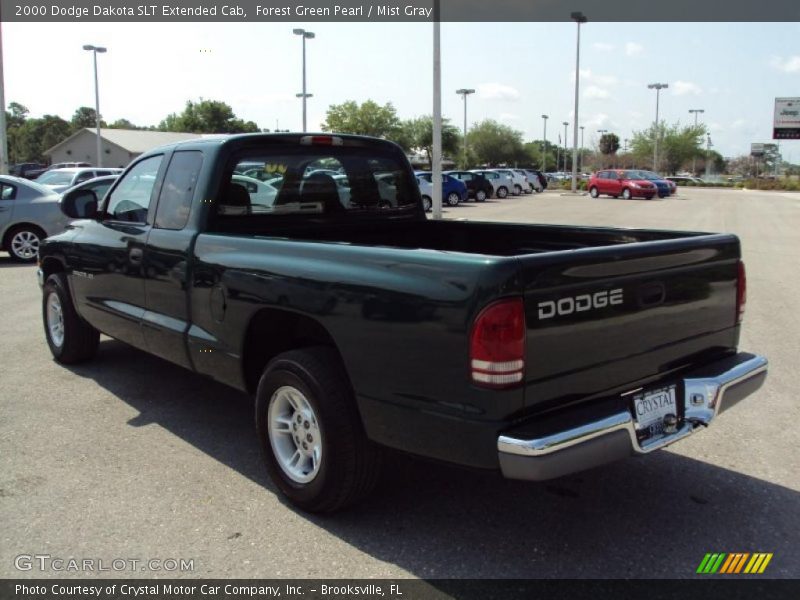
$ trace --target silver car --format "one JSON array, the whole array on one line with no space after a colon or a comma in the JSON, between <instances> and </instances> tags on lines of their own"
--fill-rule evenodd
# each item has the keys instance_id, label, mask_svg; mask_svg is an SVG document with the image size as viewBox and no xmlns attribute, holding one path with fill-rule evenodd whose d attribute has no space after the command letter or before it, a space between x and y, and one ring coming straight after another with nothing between
<instances>
[{"instance_id":1,"label":"silver car","mask_svg":"<svg viewBox=\"0 0 800 600\"><path fill-rule=\"evenodd\" d=\"M120 168L103 168L88 167L84 168L68 168L50 169L36 179L36 183L46 186L55 192L62 192L85 181L98 177L119 174L124 170Z\"/></svg>"},{"instance_id":2,"label":"silver car","mask_svg":"<svg viewBox=\"0 0 800 600\"><path fill-rule=\"evenodd\" d=\"M13 259L23 262L32 262L36 260L40 241L49 235L53 235L63 230L68 221L61 211L59 205L60 195L35 182L12 176L0 176L0 239L4 250L8 251Z\"/></svg>"}]
</instances>

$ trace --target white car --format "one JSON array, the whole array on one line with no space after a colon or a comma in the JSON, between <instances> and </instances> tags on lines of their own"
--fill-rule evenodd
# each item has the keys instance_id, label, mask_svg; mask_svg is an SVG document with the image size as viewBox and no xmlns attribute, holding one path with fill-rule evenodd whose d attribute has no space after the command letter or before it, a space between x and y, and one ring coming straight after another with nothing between
<instances>
[{"instance_id":1,"label":"white car","mask_svg":"<svg viewBox=\"0 0 800 600\"><path fill-rule=\"evenodd\" d=\"M422 197L423 205L425 212L429 212L432 208L433 188L432 182L428 181L424 177L417 176L416 179L420 188L420 192Z\"/></svg>"},{"instance_id":2,"label":"white car","mask_svg":"<svg viewBox=\"0 0 800 600\"><path fill-rule=\"evenodd\" d=\"M524 171L532 188L532 190L538 193L542 193L545 189L536 172L532 170L525 169Z\"/></svg>"},{"instance_id":3,"label":"white car","mask_svg":"<svg viewBox=\"0 0 800 600\"><path fill-rule=\"evenodd\" d=\"M494 192L494 196L500 199L506 198L509 194L514 192L514 184L513 180L509 175L500 173L495 170L481 170L475 169L470 172L477 173L483 175L492 185Z\"/></svg>"},{"instance_id":4,"label":"white car","mask_svg":"<svg viewBox=\"0 0 800 600\"><path fill-rule=\"evenodd\" d=\"M274 186L269 182L261 181L261 180L243 175L234 174L231 178L232 181L244 187L250 196L251 205L251 209L257 211L259 209L272 207L278 192L278 188ZM271 181L279 182L280 178Z\"/></svg>"},{"instance_id":5,"label":"white car","mask_svg":"<svg viewBox=\"0 0 800 600\"><path fill-rule=\"evenodd\" d=\"M491 169L494 171L507 176L513 181L513 188L512 193L515 195L520 195L524 192L529 194L532 191L527 180L527 176L520 171L512 169Z\"/></svg>"},{"instance_id":6,"label":"white car","mask_svg":"<svg viewBox=\"0 0 800 600\"><path fill-rule=\"evenodd\" d=\"M43 185L55 192L60 193L70 188L83 182L97 177L118 174L122 173L124 169L118 168L104 168L86 167L84 168L67 168L51 169L42 174L36 179L36 183Z\"/></svg>"}]
</instances>

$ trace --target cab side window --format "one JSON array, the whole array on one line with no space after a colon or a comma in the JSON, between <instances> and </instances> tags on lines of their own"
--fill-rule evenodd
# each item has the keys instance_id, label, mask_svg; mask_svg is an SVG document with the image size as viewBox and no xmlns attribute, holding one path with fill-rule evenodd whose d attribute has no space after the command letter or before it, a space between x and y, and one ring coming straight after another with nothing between
<instances>
[{"instance_id":1,"label":"cab side window","mask_svg":"<svg viewBox=\"0 0 800 600\"><path fill-rule=\"evenodd\" d=\"M163 157L159 155L148 158L138 163L128 171L108 198L104 218L117 221L143 223L147 222L147 215L151 199L152 193Z\"/></svg>"},{"instance_id":2,"label":"cab side window","mask_svg":"<svg viewBox=\"0 0 800 600\"><path fill-rule=\"evenodd\" d=\"M11 200L15 199L16 195L16 187L5 183L0 183L0 200Z\"/></svg>"},{"instance_id":3,"label":"cab side window","mask_svg":"<svg viewBox=\"0 0 800 600\"><path fill-rule=\"evenodd\" d=\"M203 154L198 151L181 151L173 153L161 190L155 220L155 227L164 229L181 230L186 224L191 210L192 202L203 160Z\"/></svg>"}]
</instances>

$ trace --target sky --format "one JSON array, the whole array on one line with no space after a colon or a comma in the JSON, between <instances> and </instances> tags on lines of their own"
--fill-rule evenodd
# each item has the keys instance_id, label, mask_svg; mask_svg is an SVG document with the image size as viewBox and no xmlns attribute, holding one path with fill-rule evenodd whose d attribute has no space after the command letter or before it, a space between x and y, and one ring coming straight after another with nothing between
<instances>
[{"instance_id":1,"label":"sky","mask_svg":"<svg viewBox=\"0 0 800 600\"><path fill-rule=\"evenodd\" d=\"M155 125L169 113L181 111L187 100L210 99L228 102L240 118L254 121L262 128L301 129L301 101L294 96L301 90L301 41L291 30L302 26L317 34L307 45L308 115L309 130L318 130L328 106L349 100L391 102L402 119L432 113L432 25L428 23L210 23L2 23L5 99L26 105L32 116L55 113L68 120L78 106L95 106L91 54L82 50L84 44L107 46L109 52L99 56L100 112L108 122L124 117L139 125ZM606 129L624 139L649 126L655 117L655 91L647 89L647 83L669 83L660 98L660 116L666 123L693 123L689 109L704 109L701 119L709 128L714 149L728 157L749 153L750 143L771 141L774 97L800 96L800 23L589 23L581 28L580 124L584 126L584 145L591 148L599 138L598 129ZM523 132L525 141L543 138L543 114L549 114L547 137L552 143L565 134L562 122L568 120L568 140L572 141L576 27L574 23L443 23L441 27L443 115L462 127L464 103L454 90L466 87L478 90L468 100L468 123L493 118ZM800 163L800 140L780 143L785 159Z\"/></svg>"}]
</instances>

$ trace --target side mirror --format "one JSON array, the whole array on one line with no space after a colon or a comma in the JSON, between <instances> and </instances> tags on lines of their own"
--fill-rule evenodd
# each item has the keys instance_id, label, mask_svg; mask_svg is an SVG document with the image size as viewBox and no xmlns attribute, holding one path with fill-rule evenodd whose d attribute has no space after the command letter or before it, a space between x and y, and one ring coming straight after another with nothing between
<instances>
[{"instance_id":1,"label":"side mirror","mask_svg":"<svg viewBox=\"0 0 800 600\"><path fill-rule=\"evenodd\" d=\"M74 219L89 219L97 217L98 205L98 200L94 191L86 189L75 190L65 195L61 198L60 205L61 211L68 217Z\"/></svg>"}]
</instances>

